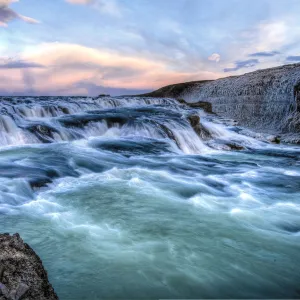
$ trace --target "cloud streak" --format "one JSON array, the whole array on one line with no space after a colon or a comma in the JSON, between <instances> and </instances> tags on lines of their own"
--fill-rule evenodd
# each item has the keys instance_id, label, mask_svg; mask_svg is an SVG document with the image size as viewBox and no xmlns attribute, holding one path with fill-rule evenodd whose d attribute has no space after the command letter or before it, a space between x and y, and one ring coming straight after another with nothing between
<instances>
[{"instance_id":1,"label":"cloud streak","mask_svg":"<svg viewBox=\"0 0 300 300\"><path fill-rule=\"evenodd\" d=\"M291 62L300 62L300 55L296 56L288 56L286 59L286 61Z\"/></svg>"},{"instance_id":2,"label":"cloud streak","mask_svg":"<svg viewBox=\"0 0 300 300\"><path fill-rule=\"evenodd\" d=\"M277 55L281 53L278 51L273 51L267 52L269 51L264 51L262 52L258 52L249 54L248 56L251 57L272 57Z\"/></svg>"},{"instance_id":3,"label":"cloud streak","mask_svg":"<svg viewBox=\"0 0 300 300\"><path fill-rule=\"evenodd\" d=\"M18 69L35 68L44 68L44 66L43 65L32 62L20 61L10 61L8 62L0 64L0 69Z\"/></svg>"},{"instance_id":4,"label":"cloud streak","mask_svg":"<svg viewBox=\"0 0 300 300\"><path fill-rule=\"evenodd\" d=\"M236 61L235 63L235 67L230 68L226 68L225 67L224 72L230 72L237 71L244 68L248 68L256 66L259 62L259 60L257 59L247 59L249 60L240 61Z\"/></svg>"}]
</instances>

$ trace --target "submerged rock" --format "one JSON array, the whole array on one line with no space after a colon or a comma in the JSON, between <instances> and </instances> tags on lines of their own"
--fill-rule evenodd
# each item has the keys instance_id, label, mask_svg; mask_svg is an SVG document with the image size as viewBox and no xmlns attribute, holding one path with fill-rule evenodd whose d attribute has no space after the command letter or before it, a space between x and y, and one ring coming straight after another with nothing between
<instances>
[{"instance_id":1,"label":"submerged rock","mask_svg":"<svg viewBox=\"0 0 300 300\"><path fill-rule=\"evenodd\" d=\"M188 119L190 123L193 128L200 124L200 116L196 115L190 115L188 118Z\"/></svg>"},{"instance_id":2,"label":"submerged rock","mask_svg":"<svg viewBox=\"0 0 300 300\"><path fill-rule=\"evenodd\" d=\"M245 147L242 146L238 144L234 143L226 143L226 147L227 146L232 150L236 150L238 151L245 150Z\"/></svg>"},{"instance_id":3,"label":"submerged rock","mask_svg":"<svg viewBox=\"0 0 300 300\"><path fill-rule=\"evenodd\" d=\"M214 139L216 140L212 140L207 143L209 147L210 147L217 150L228 151L238 151L247 150L247 148L235 142L229 142L219 139Z\"/></svg>"},{"instance_id":4,"label":"submerged rock","mask_svg":"<svg viewBox=\"0 0 300 300\"><path fill-rule=\"evenodd\" d=\"M267 138L269 142L277 144L281 144L279 143L281 142L279 137L277 136L270 136Z\"/></svg>"},{"instance_id":5,"label":"submerged rock","mask_svg":"<svg viewBox=\"0 0 300 300\"><path fill-rule=\"evenodd\" d=\"M110 94L99 94L98 96L93 98L94 99L102 98L109 97L110 97Z\"/></svg>"},{"instance_id":6,"label":"submerged rock","mask_svg":"<svg viewBox=\"0 0 300 300\"><path fill-rule=\"evenodd\" d=\"M53 288L49 282L47 274L40 259L32 249L25 243L23 241L18 234L11 235L7 234L0 234L0 300L17 300L21 299L32 300L56 300L58 298Z\"/></svg>"},{"instance_id":7,"label":"submerged rock","mask_svg":"<svg viewBox=\"0 0 300 300\"><path fill-rule=\"evenodd\" d=\"M190 115L188 118L189 121L192 127L199 137L200 137L204 140L206 140L212 138L210 133L200 122L200 117L197 115Z\"/></svg>"},{"instance_id":8,"label":"submerged rock","mask_svg":"<svg viewBox=\"0 0 300 300\"><path fill-rule=\"evenodd\" d=\"M48 143L52 142L54 137L53 134L54 132L58 132L57 131L54 127L52 127L46 124L32 124L28 126L27 125L27 130L28 130L34 134L35 134L38 139L42 142L44 143Z\"/></svg>"}]
</instances>

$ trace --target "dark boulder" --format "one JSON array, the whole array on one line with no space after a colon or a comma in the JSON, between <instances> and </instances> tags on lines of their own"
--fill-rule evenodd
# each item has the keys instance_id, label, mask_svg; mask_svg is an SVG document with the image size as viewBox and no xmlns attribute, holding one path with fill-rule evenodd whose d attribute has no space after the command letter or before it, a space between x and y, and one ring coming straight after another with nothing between
<instances>
[{"instance_id":1,"label":"dark boulder","mask_svg":"<svg viewBox=\"0 0 300 300\"><path fill-rule=\"evenodd\" d=\"M98 95L98 96L93 99L96 99L101 98L110 97L110 95L108 94L102 94Z\"/></svg>"},{"instance_id":2,"label":"dark boulder","mask_svg":"<svg viewBox=\"0 0 300 300\"><path fill-rule=\"evenodd\" d=\"M63 111L63 114L71 114L70 110L69 109L69 108L61 106L59 107L57 108L59 108L62 113Z\"/></svg>"},{"instance_id":3,"label":"dark boulder","mask_svg":"<svg viewBox=\"0 0 300 300\"><path fill-rule=\"evenodd\" d=\"M200 124L200 117L197 115L190 115L188 118L188 119L190 123L193 128Z\"/></svg>"},{"instance_id":4,"label":"dark boulder","mask_svg":"<svg viewBox=\"0 0 300 300\"><path fill-rule=\"evenodd\" d=\"M181 104L188 105L188 104L184 99L180 98L177 98L179 99L175 99Z\"/></svg>"},{"instance_id":5,"label":"dark boulder","mask_svg":"<svg viewBox=\"0 0 300 300\"><path fill-rule=\"evenodd\" d=\"M25 244L18 234L11 235L7 234L0 234L0 300L17 300L21 299L32 300L56 300L58 298L53 288L49 282L47 273L44 268L41 260L26 242Z\"/></svg>"},{"instance_id":6,"label":"dark boulder","mask_svg":"<svg viewBox=\"0 0 300 300\"><path fill-rule=\"evenodd\" d=\"M245 150L245 147L242 146L238 144L234 143L226 143L226 147L227 146L232 150L236 150L238 151Z\"/></svg>"},{"instance_id":7,"label":"dark boulder","mask_svg":"<svg viewBox=\"0 0 300 300\"><path fill-rule=\"evenodd\" d=\"M277 144L281 144L279 143L281 142L279 137L277 136L272 136L268 139L269 141L269 142Z\"/></svg>"},{"instance_id":8,"label":"dark boulder","mask_svg":"<svg viewBox=\"0 0 300 300\"><path fill-rule=\"evenodd\" d=\"M197 115L190 115L188 118L188 120L192 127L199 137L200 137L205 140L212 138L210 133L200 122L200 117Z\"/></svg>"}]
</instances>

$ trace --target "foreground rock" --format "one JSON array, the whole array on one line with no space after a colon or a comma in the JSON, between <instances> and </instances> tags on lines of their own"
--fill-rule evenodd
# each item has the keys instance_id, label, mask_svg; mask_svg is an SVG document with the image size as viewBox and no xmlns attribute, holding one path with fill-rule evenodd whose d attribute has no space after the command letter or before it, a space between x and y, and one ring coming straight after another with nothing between
<instances>
[{"instance_id":1,"label":"foreground rock","mask_svg":"<svg viewBox=\"0 0 300 300\"><path fill-rule=\"evenodd\" d=\"M205 81L191 82L167 86L148 94L144 95L150 97L166 97L179 98L191 103L202 102L207 102L211 103L213 112L225 117L237 120L240 125L249 127L261 132L268 132L274 134L282 134L282 141L284 141L286 136L292 136L295 141L300 134L300 64L292 64L279 67L261 70L239 76L234 76L211 81Z\"/></svg>"},{"instance_id":2,"label":"foreground rock","mask_svg":"<svg viewBox=\"0 0 300 300\"><path fill-rule=\"evenodd\" d=\"M18 234L12 236L8 234L0 234L0 300L17 300L21 299L28 300L56 300L58 298L48 280L47 272L45 270L40 259L30 247L25 243L23 241Z\"/></svg>"}]
</instances>

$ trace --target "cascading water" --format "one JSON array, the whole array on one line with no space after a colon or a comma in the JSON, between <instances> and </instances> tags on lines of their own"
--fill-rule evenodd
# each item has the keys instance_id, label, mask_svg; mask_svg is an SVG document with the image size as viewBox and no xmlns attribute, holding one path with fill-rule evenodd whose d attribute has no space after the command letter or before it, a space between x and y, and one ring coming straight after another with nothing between
<instances>
[{"instance_id":1,"label":"cascading water","mask_svg":"<svg viewBox=\"0 0 300 300\"><path fill-rule=\"evenodd\" d=\"M104 97L99 99L63 97L20 98L1 98L0 103L0 212L1 231L20 234L38 253L48 271L50 280L61 299L144 298L298 298L300 277L297 265L300 258L300 147L271 144L263 134L258 136L239 126L233 121L192 109L171 99L157 98L116 98ZM201 124L192 127L188 118L192 116L200 116ZM206 131L210 137L202 139L197 133L197 129Z\"/></svg>"},{"instance_id":2,"label":"cascading water","mask_svg":"<svg viewBox=\"0 0 300 300\"><path fill-rule=\"evenodd\" d=\"M24 99L20 98L10 99L3 98L0 104L0 109L2 113L0 116L0 133L3 137L0 142L0 146L37 143L45 142L68 141L87 137L103 135L108 129L108 122L113 126L119 126L119 121L129 120L131 111L124 110L125 118L118 117L123 111L112 110L118 107L132 107L137 105L137 103L157 105L175 105L174 101L167 99L155 99L152 101L146 98L141 100L137 98L124 99L120 98L107 98L96 99L86 98L79 99L75 98L50 98L35 100L37 99ZM138 118L138 112L133 111ZM70 117L64 118L67 114Z\"/></svg>"}]
</instances>

